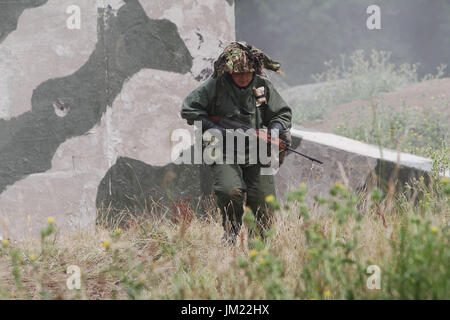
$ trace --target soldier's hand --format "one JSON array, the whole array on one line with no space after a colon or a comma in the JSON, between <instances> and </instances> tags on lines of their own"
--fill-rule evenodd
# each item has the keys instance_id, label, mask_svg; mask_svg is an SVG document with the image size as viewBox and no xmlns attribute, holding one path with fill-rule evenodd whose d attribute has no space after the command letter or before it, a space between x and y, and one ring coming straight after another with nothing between
<instances>
[{"instance_id":1,"label":"soldier's hand","mask_svg":"<svg viewBox=\"0 0 450 320\"><path fill-rule=\"evenodd\" d=\"M280 139L284 142L287 147L290 147L292 143L292 140L290 130L284 130L280 132ZM280 150L279 157L280 166L282 165L287 155L288 152L289 151L284 148Z\"/></svg>"},{"instance_id":2,"label":"soldier's hand","mask_svg":"<svg viewBox=\"0 0 450 320\"><path fill-rule=\"evenodd\" d=\"M287 130L280 131L280 135L279 136L281 140L285 143L287 147L291 147L292 141L292 139L291 134L289 129Z\"/></svg>"},{"instance_id":3,"label":"soldier's hand","mask_svg":"<svg viewBox=\"0 0 450 320\"><path fill-rule=\"evenodd\" d=\"M284 142L285 146L290 147L292 142L290 130L284 130L282 125L278 122L273 122L270 126L269 130L276 129L274 130L279 130L279 138ZM288 150L285 149L280 146L279 157L279 165L281 166L283 163L287 155Z\"/></svg>"}]
</instances>

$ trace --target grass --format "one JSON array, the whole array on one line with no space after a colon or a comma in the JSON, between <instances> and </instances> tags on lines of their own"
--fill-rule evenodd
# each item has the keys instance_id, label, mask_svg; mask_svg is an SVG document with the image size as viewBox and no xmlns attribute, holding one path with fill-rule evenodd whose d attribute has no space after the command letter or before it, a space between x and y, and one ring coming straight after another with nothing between
<instances>
[{"instance_id":1,"label":"grass","mask_svg":"<svg viewBox=\"0 0 450 320\"><path fill-rule=\"evenodd\" d=\"M410 84L441 78L447 65L439 65L436 75L426 74L422 79L418 78L417 69L419 64L404 64L397 66L389 62L391 53L373 50L368 57L363 50L358 50L349 56L342 55L339 65L330 61L325 63L328 68L326 72L314 75L313 80L326 83L315 91L315 99L303 100L297 99L292 102L294 121L298 123L315 121L319 121L327 118L327 114L337 106L354 101L362 101L358 110L353 110L345 117L345 121L334 128L330 128L334 133L364 142L419 155L429 157L436 151L440 149L443 142L448 143L450 131L450 120L448 112L442 112L449 109L450 99L444 94L437 96L432 96L424 108L403 103L401 107L394 108L383 100L382 93L396 91L401 85Z\"/></svg>"},{"instance_id":2,"label":"grass","mask_svg":"<svg viewBox=\"0 0 450 320\"><path fill-rule=\"evenodd\" d=\"M58 232L58 227L51 218L38 239L16 243L4 240L0 252L0 298L5 299L449 299L450 275L448 269L450 261L449 246L450 180L439 176L439 171L448 169L448 164L436 163L431 185L417 180L402 193L384 192L376 188L363 194L356 194L340 183L336 183L327 198L316 198L313 209L309 209L304 200L307 191L304 185L290 192L283 203L269 198L276 211L274 226L267 234L267 240L247 239L248 229L254 226L254 215L247 209L244 216L245 226L235 247L223 247L220 241L222 230L218 213L214 210L202 218L196 216L191 212L180 214L178 221L158 218L135 221L125 230L119 228L107 229L99 226L96 231L65 235ZM72 264L81 268L81 289L69 290L66 283L70 275L65 272ZM379 266L381 289L368 289L367 283L371 275L367 271L371 265Z\"/></svg>"},{"instance_id":3,"label":"grass","mask_svg":"<svg viewBox=\"0 0 450 320\"><path fill-rule=\"evenodd\" d=\"M357 50L349 56L340 55L340 60L338 64L331 60L324 63L327 68L325 72L312 75L313 80L317 83L323 83L325 84L315 91L315 98L306 100L299 98L295 99L289 103L293 109L293 121L299 123L323 120L330 110L339 105L358 100L368 100L377 96L381 93L396 91L401 85L415 83L434 79L438 79L442 77L447 66L442 64L437 69L436 75L427 74L419 80L417 70L420 64L411 64L405 63L399 66L390 62L391 52L372 50L368 55L362 50Z\"/></svg>"},{"instance_id":4,"label":"grass","mask_svg":"<svg viewBox=\"0 0 450 320\"><path fill-rule=\"evenodd\" d=\"M371 110L371 117L361 117L357 122L353 121L351 123L347 121L337 126L333 131L336 134L344 136L364 142L427 157L431 157L435 151L442 149L442 144L450 142L450 118L448 114L442 114L442 110L449 108L450 102L447 97L441 96L433 99L427 108L409 107L404 102L400 109L395 109L383 102L377 103L372 102L369 107Z\"/></svg>"}]
</instances>

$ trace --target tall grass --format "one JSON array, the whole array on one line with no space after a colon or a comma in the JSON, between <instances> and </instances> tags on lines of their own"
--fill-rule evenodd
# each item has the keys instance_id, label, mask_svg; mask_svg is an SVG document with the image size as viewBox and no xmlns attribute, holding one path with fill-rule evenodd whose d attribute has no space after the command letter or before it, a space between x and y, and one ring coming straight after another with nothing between
<instances>
[{"instance_id":1,"label":"tall grass","mask_svg":"<svg viewBox=\"0 0 450 320\"><path fill-rule=\"evenodd\" d=\"M248 229L254 227L254 216L248 208L244 218L245 224L235 247L223 247L220 241L222 230L219 214L214 209L202 217L183 215L175 220L157 218L131 223L127 230L98 227L96 231L66 235L57 232L57 221L50 219L40 239L16 243L4 239L0 252L0 293L2 299L448 299L450 276L448 269L450 258L449 244L450 182L448 178L441 179L442 170L448 170L448 164L436 162L429 185L422 180L409 185L410 192L385 195L377 188L358 195L341 183L336 183L326 198L315 198L314 210L305 205L306 187L302 185L288 194L285 201L269 200L276 211L274 224L264 240L258 238L248 239ZM81 268L81 289L69 290L66 284L69 275L65 272L71 264ZM374 265L380 268L381 289L369 289L367 283L369 279L368 267Z\"/></svg>"}]
</instances>

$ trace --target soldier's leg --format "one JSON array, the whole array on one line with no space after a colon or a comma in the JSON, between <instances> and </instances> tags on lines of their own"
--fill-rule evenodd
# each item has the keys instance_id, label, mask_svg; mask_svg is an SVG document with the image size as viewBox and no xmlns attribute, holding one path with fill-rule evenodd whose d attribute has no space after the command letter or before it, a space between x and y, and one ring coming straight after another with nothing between
<instances>
[{"instance_id":1,"label":"soldier's leg","mask_svg":"<svg viewBox=\"0 0 450 320\"><path fill-rule=\"evenodd\" d=\"M274 212L272 207L265 201L267 196L271 195L276 196L273 175L260 175L260 165L253 165L243 169L243 176L247 189L247 204L252 210L255 216L257 231L261 237L264 237L264 231L269 230L272 225Z\"/></svg>"},{"instance_id":2,"label":"soldier's leg","mask_svg":"<svg viewBox=\"0 0 450 320\"><path fill-rule=\"evenodd\" d=\"M228 234L231 238L231 242L233 242L235 237L239 232L241 227L245 194L245 184L243 179L241 166L234 164L215 164L211 166L214 179L213 190L214 188L214 197L217 205L220 209L222 216L222 224L226 233L225 236Z\"/></svg>"}]
</instances>

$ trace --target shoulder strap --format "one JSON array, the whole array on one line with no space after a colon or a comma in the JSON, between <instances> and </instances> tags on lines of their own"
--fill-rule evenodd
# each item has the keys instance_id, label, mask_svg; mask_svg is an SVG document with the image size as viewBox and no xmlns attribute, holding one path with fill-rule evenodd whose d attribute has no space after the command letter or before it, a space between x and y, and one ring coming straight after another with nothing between
<instances>
[{"instance_id":1,"label":"shoulder strap","mask_svg":"<svg viewBox=\"0 0 450 320\"><path fill-rule=\"evenodd\" d=\"M268 104L262 104L261 106L256 108L256 110L257 122L263 125L267 126L267 122L265 118L264 117L266 113L267 105ZM257 76L257 81L256 86L259 87L264 86L264 93L266 97L266 101L268 102L270 97L270 92L266 83L266 78L265 78L261 76Z\"/></svg>"},{"instance_id":2,"label":"shoulder strap","mask_svg":"<svg viewBox=\"0 0 450 320\"><path fill-rule=\"evenodd\" d=\"M215 82L215 84L212 92L212 96L210 102L210 108L209 108L213 114L214 116L216 112L216 105L220 95L221 97L221 92L219 82L221 81L220 77L218 77Z\"/></svg>"},{"instance_id":3,"label":"shoulder strap","mask_svg":"<svg viewBox=\"0 0 450 320\"><path fill-rule=\"evenodd\" d=\"M257 87L265 86L265 91L266 99L268 102L270 95L270 91L266 89L268 89L268 87L266 83L266 78L261 76L257 76Z\"/></svg>"}]
</instances>

